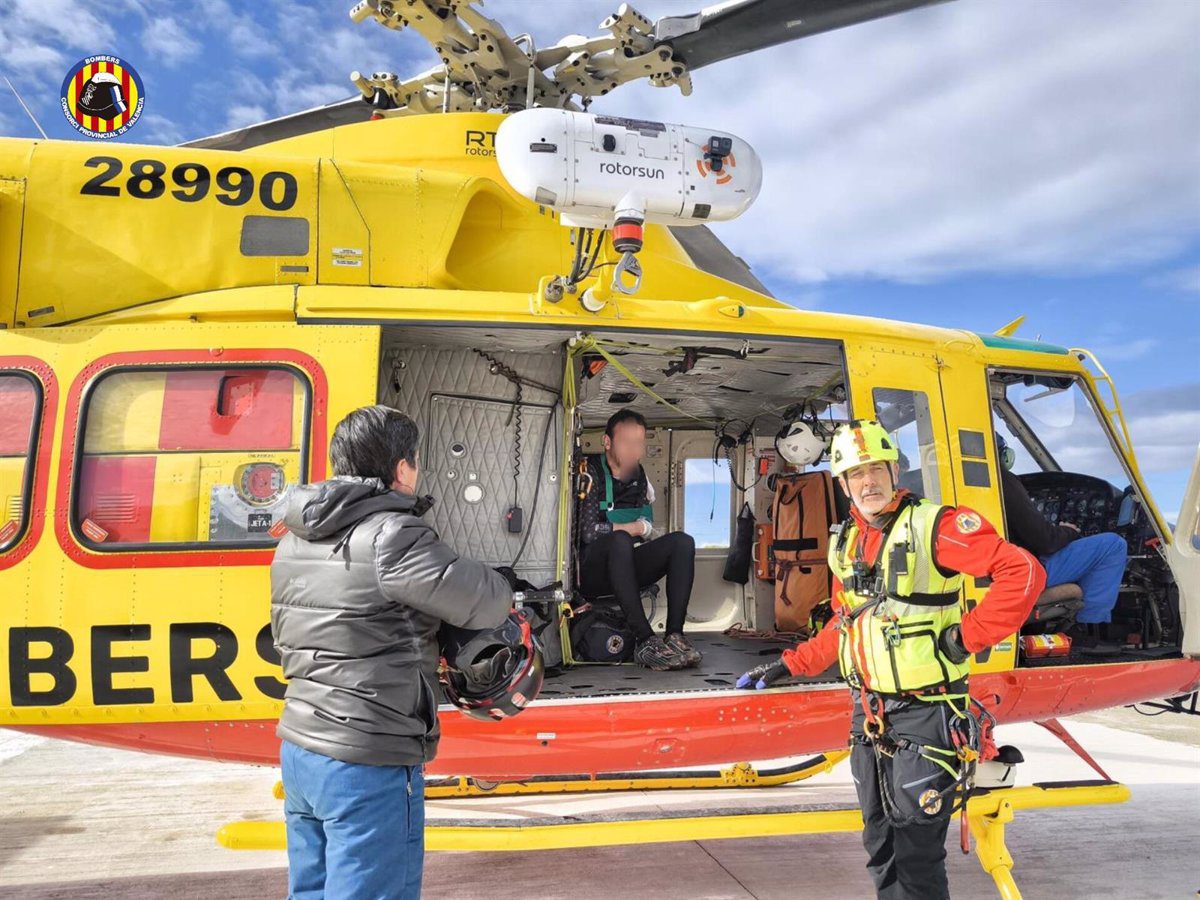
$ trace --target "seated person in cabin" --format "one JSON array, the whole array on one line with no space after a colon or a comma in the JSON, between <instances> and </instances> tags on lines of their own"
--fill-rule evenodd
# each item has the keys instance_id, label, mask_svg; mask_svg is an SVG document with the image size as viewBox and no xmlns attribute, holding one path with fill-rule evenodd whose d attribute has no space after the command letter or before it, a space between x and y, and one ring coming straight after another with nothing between
<instances>
[{"instance_id":1,"label":"seated person in cabin","mask_svg":"<svg viewBox=\"0 0 1200 900\"><path fill-rule=\"evenodd\" d=\"M1016 454L998 434L997 446L1008 540L1036 555L1046 570L1046 588L1071 582L1082 588L1084 605L1078 614L1072 634L1076 639L1086 637L1087 625L1110 622L1127 562L1127 545L1122 537L1113 533L1104 533L1083 537L1075 524L1063 522L1053 524L1038 510L1019 478L1011 470Z\"/></svg>"},{"instance_id":2,"label":"seated person in cabin","mask_svg":"<svg viewBox=\"0 0 1200 900\"><path fill-rule=\"evenodd\" d=\"M580 539L580 584L585 599L614 595L637 641L634 656L639 665L659 671L697 666L702 656L682 633L694 578L695 546L692 536L676 531L653 539L652 510L655 493L640 462L645 455L646 423L642 415L626 407L610 416L603 437L604 452L586 457L592 487L577 508ZM665 577L668 608L665 639L654 634L643 609L640 591Z\"/></svg>"}]
</instances>

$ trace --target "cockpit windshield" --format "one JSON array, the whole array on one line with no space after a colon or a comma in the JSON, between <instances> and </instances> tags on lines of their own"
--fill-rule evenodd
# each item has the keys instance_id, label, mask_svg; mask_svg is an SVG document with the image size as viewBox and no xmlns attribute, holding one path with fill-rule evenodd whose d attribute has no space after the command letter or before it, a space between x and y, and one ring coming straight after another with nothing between
<instances>
[{"instance_id":1,"label":"cockpit windshield","mask_svg":"<svg viewBox=\"0 0 1200 900\"><path fill-rule=\"evenodd\" d=\"M1115 450L1098 412L1080 382L1072 378L1054 376L1005 373L994 377L993 388L996 431L1016 454L1012 470L1016 475L1040 472L1069 472L1085 474L1103 479L1118 487L1124 487L1130 480L1120 456Z\"/></svg>"}]
</instances>

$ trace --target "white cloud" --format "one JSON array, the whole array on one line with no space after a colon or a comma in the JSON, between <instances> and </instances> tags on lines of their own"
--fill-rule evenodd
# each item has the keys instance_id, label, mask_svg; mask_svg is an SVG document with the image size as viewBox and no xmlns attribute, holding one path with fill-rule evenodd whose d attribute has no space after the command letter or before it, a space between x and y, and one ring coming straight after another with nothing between
<instances>
[{"instance_id":1,"label":"white cloud","mask_svg":"<svg viewBox=\"0 0 1200 900\"><path fill-rule=\"evenodd\" d=\"M260 122L269 118L267 111L262 106L237 104L229 107L225 125L225 130L232 130Z\"/></svg>"},{"instance_id":2,"label":"white cloud","mask_svg":"<svg viewBox=\"0 0 1200 900\"><path fill-rule=\"evenodd\" d=\"M356 94L357 90L348 80L344 83L316 81L304 73L286 70L270 85L276 109L283 111L303 110L327 104Z\"/></svg>"},{"instance_id":3,"label":"white cloud","mask_svg":"<svg viewBox=\"0 0 1200 900\"><path fill-rule=\"evenodd\" d=\"M1200 382L1167 388L1142 391L1130 395L1123 403L1136 453L1143 471L1158 472L1181 470L1191 466L1200 448Z\"/></svg>"},{"instance_id":4,"label":"white cloud","mask_svg":"<svg viewBox=\"0 0 1200 900\"><path fill-rule=\"evenodd\" d=\"M150 143L169 145L178 143L183 140L183 133L179 125L168 117L153 113L144 113L140 119L142 128L138 139Z\"/></svg>"},{"instance_id":5,"label":"white cloud","mask_svg":"<svg viewBox=\"0 0 1200 900\"><path fill-rule=\"evenodd\" d=\"M1144 474L1182 471L1190 467L1200 447L1200 382L1164 388L1145 390L1130 394L1122 403L1139 466ZM1108 477L1115 469L1115 461L1111 449L1098 430L1088 427L1071 427L1070 434L1073 438L1072 445L1061 452L1059 461L1065 469Z\"/></svg>"},{"instance_id":6,"label":"white cloud","mask_svg":"<svg viewBox=\"0 0 1200 900\"><path fill-rule=\"evenodd\" d=\"M201 44L189 35L176 19L161 15L152 15L142 33L142 44L145 51L158 55L167 66L173 67L196 57L202 49Z\"/></svg>"},{"instance_id":7,"label":"white cloud","mask_svg":"<svg viewBox=\"0 0 1200 900\"><path fill-rule=\"evenodd\" d=\"M6 66L17 72L33 70L65 69L70 64L66 55L51 47L33 42L18 42L6 43L0 37L0 44L4 45L2 51Z\"/></svg>"},{"instance_id":8,"label":"white cloud","mask_svg":"<svg viewBox=\"0 0 1200 900\"><path fill-rule=\"evenodd\" d=\"M232 49L236 55L246 58L282 58L286 51L275 39L270 30L259 23L250 14L237 14L226 0L198 0L202 14L202 20L222 43Z\"/></svg>"},{"instance_id":9,"label":"white cloud","mask_svg":"<svg viewBox=\"0 0 1200 900\"><path fill-rule=\"evenodd\" d=\"M1160 345L1160 340L1153 338L1127 338L1118 342L1099 344L1092 344L1088 346L1104 364L1108 364L1112 362L1125 362L1143 358Z\"/></svg>"},{"instance_id":10,"label":"white cloud","mask_svg":"<svg viewBox=\"0 0 1200 900\"><path fill-rule=\"evenodd\" d=\"M1200 266L1194 266L1174 270L1163 273L1148 280L1149 287L1164 288L1170 290L1191 293L1200 293Z\"/></svg>"},{"instance_id":11,"label":"white cloud","mask_svg":"<svg viewBox=\"0 0 1200 900\"><path fill-rule=\"evenodd\" d=\"M103 19L67 0L7 0L0 17L0 56L9 70L35 77L49 78L53 84L62 79L65 67L74 62L73 53L93 53L112 44L115 37L112 27Z\"/></svg>"}]
</instances>

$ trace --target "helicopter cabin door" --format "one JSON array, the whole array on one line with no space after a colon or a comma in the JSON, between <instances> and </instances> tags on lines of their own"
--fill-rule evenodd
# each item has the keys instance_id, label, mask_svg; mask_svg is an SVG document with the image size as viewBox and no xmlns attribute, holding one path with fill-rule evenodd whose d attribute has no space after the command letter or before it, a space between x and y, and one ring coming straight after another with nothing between
<instances>
[{"instance_id":1,"label":"helicopter cabin door","mask_svg":"<svg viewBox=\"0 0 1200 900\"><path fill-rule=\"evenodd\" d=\"M1200 655L1200 452L1198 452L1179 513L1172 541L1167 550L1167 558L1179 590L1184 629L1183 638L1183 654L1195 657Z\"/></svg>"},{"instance_id":2,"label":"helicopter cabin door","mask_svg":"<svg viewBox=\"0 0 1200 900\"><path fill-rule=\"evenodd\" d=\"M981 369L972 374L955 367L971 365L968 360L958 365L933 352L904 345L848 344L853 410L860 419L874 415L893 437L900 451L898 486L938 504L971 506L990 519L999 514L999 505L994 495L994 473L985 449L975 445L990 434L986 375ZM976 655L973 670L1011 669L1016 642L1009 640ZM969 610L986 593L988 581L967 577L964 583L966 605ZM964 459L973 464L967 468L973 477L959 479ZM988 485L982 485L982 475L975 463L988 467ZM968 460L958 442L967 439Z\"/></svg>"},{"instance_id":3,"label":"helicopter cabin door","mask_svg":"<svg viewBox=\"0 0 1200 900\"><path fill-rule=\"evenodd\" d=\"M956 503L946 436L945 418L937 358L930 353L884 345L848 344L853 414L859 418L876 418L894 438L900 451L898 486L934 502L952 504Z\"/></svg>"}]
</instances>

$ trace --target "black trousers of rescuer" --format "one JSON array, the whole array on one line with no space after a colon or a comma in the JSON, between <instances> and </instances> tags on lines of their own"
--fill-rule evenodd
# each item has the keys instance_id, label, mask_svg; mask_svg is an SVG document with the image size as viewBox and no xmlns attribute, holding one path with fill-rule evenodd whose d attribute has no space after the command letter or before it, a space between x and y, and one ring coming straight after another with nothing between
<instances>
[{"instance_id":1,"label":"black trousers of rescuer","mask_svg":"<svg viewBox=\"0 0 1200 900\"><path fill-rule=\"evenodd\" d=\"M682 632L694 579L695 544L691 536L683 532L673 532L656 539L637 545L632 536L621 530L597 538L586 547L580 569L581 591L584 597L590 599L611 594L615 597L638 641L654 634L642 606L640 591L666 577L667 610L666 633Z\"/></svg>"},{"instance_id":2,"label":"black trousers of rescuer","mask_svg":"<svg viewBox=\"0 0 1200 900\"><path fill-rule=\"evenodd\" d=\"M945 865L945 844L955 792L948 794L933 813L921 811L921 799L944 790L954 781L950 774L911 749L898 749L893 757L881 756L881 769L876 768L876 750L856 738L863 734L864 713L855 694L851 744L851 770L864 820L863 843L868 854L867 869L874 883L879 900L946 900L950 897ZM929 702L914 700L887 700L884 711L885 726L896 738L904 738L916 744L952 748L948 720L953 714L942 701ZM880 773L890 786L895 805L903 817L918 815L922 823L896 827L887 818L880 794Z\"/></svg>"}]
</instances>

